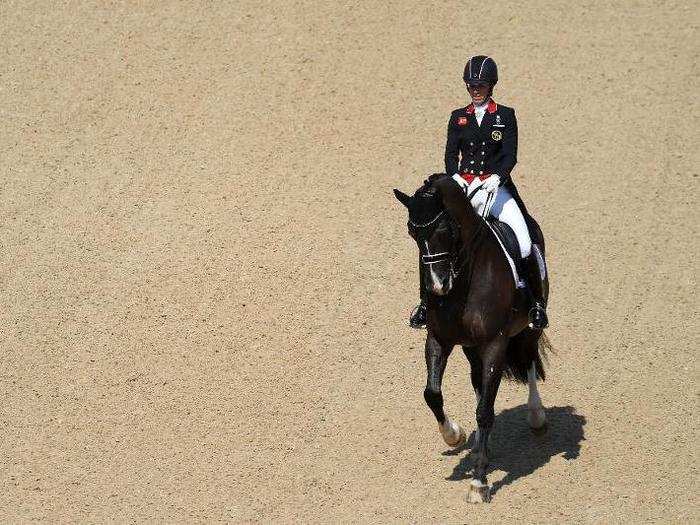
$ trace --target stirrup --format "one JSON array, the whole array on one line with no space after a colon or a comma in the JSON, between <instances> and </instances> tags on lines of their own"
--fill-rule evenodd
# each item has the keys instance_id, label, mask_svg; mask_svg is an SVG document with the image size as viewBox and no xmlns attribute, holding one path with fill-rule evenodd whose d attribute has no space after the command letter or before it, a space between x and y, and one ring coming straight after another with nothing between
<instances>
[{"instance_id":1,"label":"stirrup","mask_svg":"<svg viewBox=\"0 0 700 525\"><path fill-rule=\"evenodd\" d=\"M536 302L530 309L528 313L529 327L533 329L540 330L547 328L548 324L548 320L545 308L540 304L540 303Z\"/></svg>"},{"instance_id":2,"label":"stirrup","mask_svg":"<svg viewBox=\"0 0 700 525\"><path fill-rule=\"evenodd\" d=\"M425 305L421 302L416 306L415 306L411 312L408 324L411 328L418 329L425 329L427 322L427 311Z\"/></svg>"}]
</instances>

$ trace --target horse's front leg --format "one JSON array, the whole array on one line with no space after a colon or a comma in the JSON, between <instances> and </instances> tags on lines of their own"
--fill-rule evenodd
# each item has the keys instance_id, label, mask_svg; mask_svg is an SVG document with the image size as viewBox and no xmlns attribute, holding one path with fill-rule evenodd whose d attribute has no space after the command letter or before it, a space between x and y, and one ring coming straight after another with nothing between
<instances>
[{"instance_id":1,"label":"horse's front leg","mask_svg":"<svg viewBox=\"0 0 700 525\"><path fill-rule=\"evenodd\" d=\"M487 482L486 475L488 467L488 441L495 417L494 412L494 405L505 363L505 354L508 342L507 336L500 335L488 344L481 348L481 390L476 411L476 417L478 429L474 451L476 452L476 460L468 496L468 501L474 503L486 502L490 500L490 488Z\"/></svg>"},{"instance_id":2,"label":"horse's front leg","mask_svg":"<svg viewBox=\"0 0 700 525\"><path fill-rule=\"evenodd\" d=\"M425 354L427 370L427 383L424 392L424 397L427 404L432 411L439 425L440 432L446 444L451 447L458 447L466 441L466 434L461 427L446 416L443 407L443 398L441 390L443 376L447 363L448 358L452 350L453 346L441 345L429 330L425 346Z\"/></svg>"},{"instance_id":3,"label":"horse's front leg","mask_svg":"<svg viewBox=\"0 0 700 525\"><path fill-rule=\"evenodd\" d=\"M481 358L476 348L463 346L463 351L470 365L470 377L476 400L476 406L478 406L481 397L482 385L482 363ZM479 439L479 429L476 427L474 443L477 443Z\"/></svg>"}]
</instances>

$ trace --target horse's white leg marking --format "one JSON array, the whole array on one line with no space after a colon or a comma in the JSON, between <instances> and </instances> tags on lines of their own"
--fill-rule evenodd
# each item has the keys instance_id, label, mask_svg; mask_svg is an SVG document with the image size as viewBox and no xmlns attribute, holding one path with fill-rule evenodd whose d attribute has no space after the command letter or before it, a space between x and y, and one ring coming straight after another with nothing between
<instances>
[{"instance_id":1,"label":"horse's white leg marking","mask_svg":"<svg viewBox=\"0 0 700 525\"><path fill-rule=\"evenodd\" d=\"M533 362L528 372L529 395L528 398L528 414L527 418L529 426L534 429L540 429L545 425L546 421L545 413L537 387L536 380L536 372L535 363Z\"/></svg>"},{"instance_id":2,"label":"horse's white leg marking","mask_svg":"<svg viewBox=\"0 0 700 525\"><path fill-rule=\"evenodd\" d=\"M477 479L473 479L470 483L469 490L467 496L467 501L470 503L485 503L491 501L491 496L490 489L489 485L483 483Z\"/></svg>"},{"instance_id":3,"label":"horse's white leg marking","mask_svg":"<svg viewBox=\"0 0 700 525\"><path fill-rule=\"evenodd\" d=\"M456 423L447 417L443 425L439 425L440 432L446 444L451 447L457 447L462 445L466 440L466 435L463 429Z\"/></svg>"}]
</instances>

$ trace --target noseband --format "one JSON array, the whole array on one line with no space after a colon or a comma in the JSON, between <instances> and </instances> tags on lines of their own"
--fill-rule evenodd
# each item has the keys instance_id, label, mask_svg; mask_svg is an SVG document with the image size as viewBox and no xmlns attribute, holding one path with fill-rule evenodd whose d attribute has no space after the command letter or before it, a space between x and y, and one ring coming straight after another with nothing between
<instances>
[{"instance_id":1,"label":"noseband","mask_svg":"<svg viewBox=\"0 0 700 525\"><path fill-rule=\"evenodd\" d=\"M421 262L426 265L434 264L442 262L451 258L451 252L442 252L435 254L421 255Z\"/></svg>"}]
</instances>

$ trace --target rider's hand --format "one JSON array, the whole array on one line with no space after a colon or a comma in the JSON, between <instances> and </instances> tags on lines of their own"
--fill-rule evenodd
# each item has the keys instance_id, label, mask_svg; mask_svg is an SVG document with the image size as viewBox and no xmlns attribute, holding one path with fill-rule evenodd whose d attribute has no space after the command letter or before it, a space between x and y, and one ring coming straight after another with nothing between
<instances>
[{"instance_id":1,"label":"rider's hand","mask_svg":"<svg viewBox=\"0 0 700 525\"><path fill-rule=\"evenodd\" d=\"M494 174L489 177L483 182L482 187L487 192L491 193L495 192L498 188L500 184L500 175Z\"/></svg>"}]
</instances>

